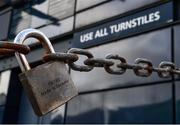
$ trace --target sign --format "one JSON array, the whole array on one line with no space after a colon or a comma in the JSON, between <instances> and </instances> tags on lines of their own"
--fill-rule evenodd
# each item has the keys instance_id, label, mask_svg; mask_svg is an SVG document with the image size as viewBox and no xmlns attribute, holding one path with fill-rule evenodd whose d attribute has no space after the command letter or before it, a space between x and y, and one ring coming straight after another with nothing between
<instances>
[{"instance_id":1,"label":"sign","mask_svg":"<svg viewBox=\"0 0 180 125\"><path fill-rule=\"evenodd\" d=\"M106 43L126 37L139 33L153 29L157 28L165 24L173 21L173 13L172 6L173 6L172 2L170 2L165 4L146 10L142 11L133 15L127 16L128 17L123 17L117 20L103 24L99 26L92 28L79 32L75 33L72 42L72 47L82 48L86 48L101 44Z\"/></svg>"}]
</instances>

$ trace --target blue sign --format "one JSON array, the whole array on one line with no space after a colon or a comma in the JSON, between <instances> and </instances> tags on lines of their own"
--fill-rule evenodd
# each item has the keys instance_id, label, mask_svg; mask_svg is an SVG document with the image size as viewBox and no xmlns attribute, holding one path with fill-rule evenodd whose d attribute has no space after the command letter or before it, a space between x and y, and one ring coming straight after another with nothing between
<instances>
[{"instance_id":1,"label":"blue sign","mask_svg":"<svg viewBox=\"0 0 180 125\"><path fill-rule=\"evenodd\" d=\"M164 4L153 8L136 13L136 14L125 17L123 17L117 20L103 24L99 26L82 31L75 33L72 42L72 47L82 48L86 48L109 42L132 35L146 31L157 28L165 24L173 21L173 9L172 11L173 3L171 2Z\"/></svg>"}]
</instances>

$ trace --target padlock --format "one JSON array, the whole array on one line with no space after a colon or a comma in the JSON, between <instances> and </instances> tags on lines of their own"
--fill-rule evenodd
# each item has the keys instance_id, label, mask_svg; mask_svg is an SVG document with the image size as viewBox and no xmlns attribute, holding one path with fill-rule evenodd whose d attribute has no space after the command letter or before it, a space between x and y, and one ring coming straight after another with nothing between
<instances>
[{"instance_id":1,"label":"padlock","mask_svg":"<svg viewBox=\"0 0 180 125\"><path fill-rule=\"evenodd\" d=\"M51 61L43 64L31 69L29 64L24 54L23 54L16 52L15 55L22 71L22 73L18 75L25 91L27 94L30 101L35 112L38 116L41 116L45 114L62 105L78 94L77 90L69 74L66 66L64 62L56 61ZM26 39L31 37L39 40L47 51L47 53L55 53L55 52L48 38L41 32L37 30L33 29L28 29L21 31L16 37L13 43L23 44Z\"/></svg>"}]
</instances>

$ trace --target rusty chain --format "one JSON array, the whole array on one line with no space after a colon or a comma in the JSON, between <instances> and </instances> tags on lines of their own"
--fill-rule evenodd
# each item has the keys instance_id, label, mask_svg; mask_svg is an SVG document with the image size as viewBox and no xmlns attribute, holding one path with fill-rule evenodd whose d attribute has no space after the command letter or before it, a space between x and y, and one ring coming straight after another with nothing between
<instances>
[{"instance_id":1,"label":"rusty chain","mask_svg":"<svg viewBox=\"0 0 180 125\"><path fill-rule=\"evenodd\" d=\"M43 57L43 59L45 62L53 60L55 61L56 60L63 61L68 64L71 68L71 69L82 72L88 72L92 70L93 70L94 67L103 67L107 73L117 75L121 75L125 73L127 69L130 69L134 71L134 72L137 76L146 77L150 76L153 72L157 72L158 76L162 78L168 78L173 76L171 75L177 74L175 75L180 75L180 69L178 69L176 68L174 63L165 61L160 63L158 67L153 67L153 66L152 62L148 60L143 58L139 58L135 60L134 64L131 64L127 63L126 59L118 55L112 54L108 55L104 58L94 58L93 54L90 52L86 50L75 48L71 48L67 53L63 53L47 54ZM75 64L76 60L77 62L79 57L78 55L82 55L87 57L88 58L83 61L83 65L79 65ZM117 64L115 64L115 60L117 60L120 62ZM115 70L113 67L114 65L116 68Z\"/></svg>"},{"instance_id":2,"label":"rusty chain","mask_svg":"<svg viewBox=\"0 0 180 125\"><path fill-rule=\"evenodd\" d=\"M24 45L17 44L9 42L3 42L5 41L1 42L0 43L0 55L11 55L15 53L16 51L20 53L26 54L30 52L30 48L28 46Z\"/></svg>"},{"instance_id":3,"label":"rusty chain","mask_svg":"<svg viewBox=\"0 0 180 125\"><path fill-rule=\"evenodd\" d=\"M157 72L158 76L162 78L168 78L175 74L180 76L180 69L176 68L174 63L170 62L161 62L158 67L154 67L151 61L148 60L143 58L139 58L135 60L134 64L131 64L127 63L126 59L118 55L112 54L107 55L105 58L94 58L93 54L90 52L86 50L76 48L72 48L66 53L56 53L48 54L44 55L43 59L45 62L52 61L62 61L70 66L72 70L83 72L87 72L91 71L95 67L102 67L107 73L117 75L121 75L125 73L127 69L130 69L134 71L134 72L137 76L146 77L150 76L153 72ZM10 55L16 53L14 52L19 52L25 54L29 53L30 52L30 48L28 46L24 45L16 44L8 42L1 42L0 45L0 55ZM83 61L83 65L78 65L74 63L79 60L79 55L88 57ZM115 60L120 62L117 64L115 64ZM116 69L113 68L115 65Z\"/></svg>"}]
</instances>

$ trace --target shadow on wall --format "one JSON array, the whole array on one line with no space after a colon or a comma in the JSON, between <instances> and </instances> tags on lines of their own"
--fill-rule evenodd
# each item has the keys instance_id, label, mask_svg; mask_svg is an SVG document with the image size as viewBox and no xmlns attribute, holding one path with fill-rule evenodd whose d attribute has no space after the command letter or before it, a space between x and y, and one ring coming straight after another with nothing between
<instances>
[{"instance_id":1,"label":"shadow on wall","mask_svg":"<svg viewBox=\"0 0 180 125\"><path fill-rule=\"evenodd\" d=\"M172 101L170 101L170 100L163 103L148 105L133 107L124 107L116 109L118 110L113 110L113 111L106 108L98 109L93 109L89 111L81 113L75 116L67 116L66 121L66 123L84 124L87 123L91 124L96 123L96 124L101 123L101 124L106 123L106 124L109 123L113 124L114 123L172 123L173 116L172 113L172 109L169 108L172 107ZM51 121L51 124L57 123L61 123L59 122L62 121L62 117L59 115ZM74 111L70 111L68 112L72 112Z\"/></svg>"}]
</instances>

